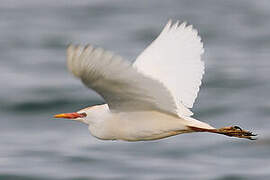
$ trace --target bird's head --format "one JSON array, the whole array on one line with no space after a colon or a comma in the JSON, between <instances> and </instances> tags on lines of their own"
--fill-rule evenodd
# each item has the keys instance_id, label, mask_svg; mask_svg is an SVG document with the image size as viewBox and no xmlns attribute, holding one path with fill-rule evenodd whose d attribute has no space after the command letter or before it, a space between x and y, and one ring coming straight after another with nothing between
<instances>
[{"instance_id":1,"label":"bird's head","mask_svg":"<svg viewBox=\"0 0 270 180\"><path fill-rule=\"evenodd\" d=\"M103 121L110 113L107 103L103 105L96 105L85 108L78 111L77 112L69 113L58 114L53 117L56 118L63 118L78 121L85 123L89 125L93 123L97 123Z\"/></svg>"},{"instance_id":2,"label":"bird's head","mask_svg":"<svg viewBox=\"0 0 270 180\"><path fill-rule=\"evenodd\" d=\"M101 121L104 117L107 111L108 113L109 109L107 105L94 105L80 110L76 112L59 114L55 115L54 114L54 118L63 118L71 120L79 121L85 123L89 125L89 124Z\"/></svg>"}]
</instances>

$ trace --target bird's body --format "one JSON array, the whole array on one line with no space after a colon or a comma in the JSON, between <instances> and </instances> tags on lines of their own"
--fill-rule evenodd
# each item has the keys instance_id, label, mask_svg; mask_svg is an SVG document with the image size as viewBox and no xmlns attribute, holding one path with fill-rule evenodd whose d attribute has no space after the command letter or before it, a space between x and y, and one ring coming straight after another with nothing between
<instances>
[{"instance_id":1,"label":"bird's body","mask_svg":"<svg viewBox=\"0 0 270 180\"><path fill-rule=\"evenodd\" d=\"M124 112L112 113L109 109L107 103L103 105L94 106L88 109L89 115L85 118L81 121L89 125L89 129L92 135L100 139L107 140L119 140L132 141L153 140L171 136L178 134L190 132L192 131L186 126L195 126L202 127L210 129L215 129L208 124L192 119L186 120L169 114L163 113L156 111L148 111ZM85 112L85 109L83 109L77 113Z\"/></svg>"},{"instance_id":2,"label":"bird's body","mask_svg":"<svg viewBox=\"0 0 270 180\"><path fill-rule=\"evenodd\" d=\"M69 45L67 52L67 63L68 69L88 87L94 90L102 96L108 104L98 105L83 109L75 113L68 113L56 115L55 118L66 118L83 122L87 124L92 135L100 139L109 140L142 141L159 139L183 133L196 132L209 132L250 139L253 134L236 127L232 127L217 129L205 123L192 118L193 113L189 110L193 105L198 93L204 71L204 64L201 60L201 55L204 51L202 42L196 30L182 22L181 26L177 21L174 25L169 21L160 34L138 57L133 64L123 58L108 51L88 45L86 46L77 46Z\"/></svg>"}]
</instances>

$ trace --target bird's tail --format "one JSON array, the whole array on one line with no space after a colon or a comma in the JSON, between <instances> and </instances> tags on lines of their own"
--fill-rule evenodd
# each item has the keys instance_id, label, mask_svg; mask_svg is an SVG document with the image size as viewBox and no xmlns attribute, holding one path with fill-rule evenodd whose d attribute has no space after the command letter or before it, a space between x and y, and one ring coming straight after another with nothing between
<instances>
[{"instance_id":1,"label":"bird's tail","mask_svg":"<svg viewBox=\"0 0 270 180\"><path fill-rule=\"evenodd\" d=\"M188 126L196 127L206 129L215 129L215 128L208 124L201 121L195 119L191 117L185 117L184 119L188 121Z\"/></svg>"}]
</instances>

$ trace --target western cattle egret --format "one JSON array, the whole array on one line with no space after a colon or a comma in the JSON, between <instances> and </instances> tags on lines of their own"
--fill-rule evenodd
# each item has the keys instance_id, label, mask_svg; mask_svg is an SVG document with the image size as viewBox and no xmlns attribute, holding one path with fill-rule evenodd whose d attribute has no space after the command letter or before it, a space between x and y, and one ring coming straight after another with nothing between
<instances>
[{"instance_id":1,"label":"western cattle egret","mask_svg":"<svg viewBox=\"0 0 270 180\"><path fill-rule=\"evenodd\" d=\"M216 129L210 125L192 118L193 113L189 110L193 105L201 84L202 77L204 73L204 64L201 60L201 56L204 52L203 45L197 31L191 25L187 26L185 22L180 25L178 21L174 24L170 20L159 35L137 58L134 63L132 63L113 53L90 45L83 46L79 45L77 46L69 45L67 49L67 66L70 71L84 83L87 87L92 89L103 97L107 104L91 106L73 113L67 113L55 115L54 118L65 118L82 122L88 125L89 130L92 135L99 139L106 140L114 140L137 141L155 140L184 133L197 132L207 132L216 133L241 138L254 139L255 134L235 126Z\"/></svg>"}]
</instances>

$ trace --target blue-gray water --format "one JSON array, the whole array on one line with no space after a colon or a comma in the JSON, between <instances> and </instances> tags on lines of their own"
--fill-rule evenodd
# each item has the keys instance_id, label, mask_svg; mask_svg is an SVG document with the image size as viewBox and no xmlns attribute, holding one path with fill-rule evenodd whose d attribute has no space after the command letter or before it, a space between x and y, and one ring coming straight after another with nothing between
<instances>
[{"instance_id":1,"label":"blue-gray water","mask_svg":"<svg viewBox=\"0 0 270 180\"><path fill-rule=\"evenodd\" d=\"M270 98L270 2L266 0L257 1L251 0L233 0L219 1L213 0L191 1L153 0L143 1L121 0L107 1L103 0L81 1L48 0L44 1L30 0L26 1L4 0L0 5L0 135L0 179L7 180L64 180L128 179L153 180L241 180L248 179L265 180L270 179ZM238 125L259 134L259 140L252 141L202 133L181 135L157 141L136 143L101 141L90 136L86 126L76 122L52 119L52 115L57 113L75 111L83 107L102 102L100 98L86 88L68 73L65 66L65 48L68 43L91 43L117 52L132 61L160 31L169 18L188 21L197 28L204 42L206 70L201 91L193 109L195 117L218 127L230 125Z\"/></svg>"}]
</instances>

